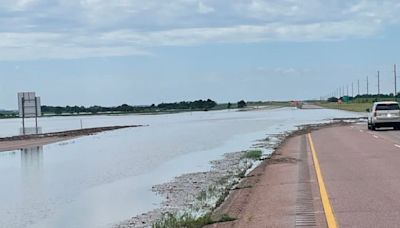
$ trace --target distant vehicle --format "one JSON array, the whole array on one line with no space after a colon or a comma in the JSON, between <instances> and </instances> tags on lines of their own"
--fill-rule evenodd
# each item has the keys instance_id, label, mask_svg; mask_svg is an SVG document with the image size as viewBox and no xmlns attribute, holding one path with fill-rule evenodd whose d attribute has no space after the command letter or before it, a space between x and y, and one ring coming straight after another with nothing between
<instances>
[{"instance_id":1,"label":"distant vehicle","mask_svg":"<svg viewBox=\"0 0 400 228\"><path fill-rule=\"evenodd\" d=\"M375 102L373 105L371 110L367 108L367 112L369 112L368 119L368 129L372 130L376 130L376 128L385 127L392 127L396 130L400 130L400 107L398 102L387 101L385 102Z\"/></svg>"}]
</instances>

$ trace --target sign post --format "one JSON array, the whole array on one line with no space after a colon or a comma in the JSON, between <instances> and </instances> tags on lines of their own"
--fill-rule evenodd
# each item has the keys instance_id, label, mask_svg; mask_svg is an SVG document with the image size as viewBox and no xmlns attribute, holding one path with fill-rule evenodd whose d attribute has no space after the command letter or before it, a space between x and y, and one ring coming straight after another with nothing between
<instances>
[{"instance_id":1,"label":"sign post","mask_svg":"<svg viewBox=\"0 0 400 228\"><path fill-rule=\"evenodd\" d=\"M26 128L25 119L28 118L35 118L35 131L37 135L38 133L38 116L41 116L41 106L40 97L36 97L35 92L22 92L18 94L19 115L22 119L22 123L23 127L22 131L25 136L26 132Z\"/></svg>"}]
</instances>

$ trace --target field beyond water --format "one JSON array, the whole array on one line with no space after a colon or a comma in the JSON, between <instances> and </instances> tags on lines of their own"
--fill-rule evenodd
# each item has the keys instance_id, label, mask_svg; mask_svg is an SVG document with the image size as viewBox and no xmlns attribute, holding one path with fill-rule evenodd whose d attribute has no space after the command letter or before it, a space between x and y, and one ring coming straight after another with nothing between
<instances>
[{"instance_id":1,"label":"field beyond water","mask_svg":"<svg viewBox=\"0 0 400 228\"><path fill-rule=\"evenodd\" d=\"M332 109L336 109L349 111L358 112L366 112L366 110L372 106L372 102L370 103L355 103L349 102L351 103L341 103L341 104L334 102L317 102L316 105L326 108Z\"/></svg>"}]
</instances>

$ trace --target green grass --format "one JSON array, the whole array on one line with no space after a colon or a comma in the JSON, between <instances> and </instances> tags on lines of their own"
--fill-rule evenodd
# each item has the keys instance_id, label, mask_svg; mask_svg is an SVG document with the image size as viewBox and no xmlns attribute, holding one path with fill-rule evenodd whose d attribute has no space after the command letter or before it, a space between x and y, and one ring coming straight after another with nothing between
<instances>
[{"instance_id":1,"label":"green grass","mask_svg":"<svg viewBox=\"0 0 400 228\"><path fill-rule=\"evenodd\" d=\"M234 221L238 219L233 217L232 217L226 214L223 214L217 221L217 223L220 223Z\"/></svg>"},{"instance_id":2,"label":"green grass","mask_svg":"<svg viewBox=\"0 0 400 228\"><path fill-rule=\"evenodd\" d=\"M154 228L200 228L209 225L217 223L232 221L236 220L236 218L234 218L226 214L216 217L219 219L214 219L212 218L210 213L206 214L206 215L196 218L192 215L188 214L184 214L180 216L171 214L167 214L161 219L152 226Z\"/></svg>"},{"instance_id":3,"label":"green grass","mask_svg":"<svg viewBox=\"0 0 400 228\"><path fill-rule=\"evenodd\" d=\"M381 97L383 98L372 97L366 98L362 97L358 97L360 98L356 98L351 101L347 103L339 103L341 104L334 102L321 102L319 101L313 102L317 105L325 108L336 109L351 111L356 112L366 112L366 109L370 109L375 101L399 101L399 98L389 97Z\"/></svg>"},{"instance_id":4,"label":"green grass","mask_svg":"<svg viewBox=\"0 0 400 228\"><path fill-rule=\"evenodd\" d=\"M320 102L316 104L318 105L325 108L336 109L351 111L356 112L366 112L366 109L371 108L372 104L372 102L360 103L350 102L352 103L340 103L342 104L334 103L324 102Z\"/></svg>"},{"instance_id":5,"label":"green grass","mask_svg":"<svg viewBox=\"0 0 400 228\"><path fill-rule=\"evenodd\" d=\"M260 159L262 155L262 151L260 150L251 150L247 151L243 154L241 158L243 159L258 160Z\"/></svg>"}]
</instances>

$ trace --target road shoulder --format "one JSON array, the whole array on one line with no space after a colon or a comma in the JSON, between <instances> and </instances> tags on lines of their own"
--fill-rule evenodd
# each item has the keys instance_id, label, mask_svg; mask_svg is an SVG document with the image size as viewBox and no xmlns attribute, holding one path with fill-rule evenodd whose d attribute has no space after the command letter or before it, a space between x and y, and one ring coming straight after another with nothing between
<instances>
[{"instance_id":1,"label":"road shoulder","mask_svg":"<svg viewBox=\"0 0 400 228\"><path fill-rule=\"evenodd\" d=\"M232 222L216 224L208 227L269 227L324 226L325 221L314 170L308 143L305 135L299 135L288 139L275 153L271 159L265 161L258 167L245 179L240 184L238 190L234 190L227 199L215 212L216 215L221 214L227 214L238 219Z\"/></svg>"}]
</instances>

